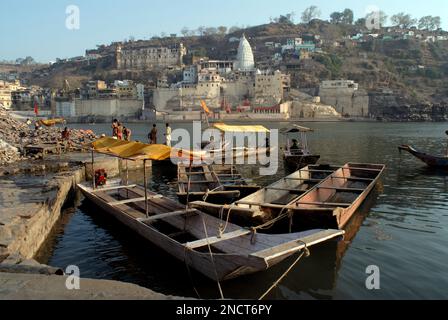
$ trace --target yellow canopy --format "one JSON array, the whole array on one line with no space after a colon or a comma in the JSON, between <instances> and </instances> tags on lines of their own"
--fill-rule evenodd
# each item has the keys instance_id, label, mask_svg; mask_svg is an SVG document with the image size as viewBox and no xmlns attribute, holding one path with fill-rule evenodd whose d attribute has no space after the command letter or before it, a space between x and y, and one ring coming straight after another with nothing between
<instances>
[{"instance_id":1,"label":"yellow canopy","mask_svg":"<svg viewBox=\"0 0 448 320\"><path fill-rule=\"evenodd\" d=\"M107 154L109 155L131 160L151 160L162 161L170 158L171 152L171 148L165 145L150 145L137 142L132 142L117 140L109 137L105 137L98 140L92 143L94 150L100 153Z\"/></svg>"},{"instance_id":2,"label":"yellow canopy","mask_svg":"<svg viewBox=\"0 0 448 320\"><path fill-rule=\"evenodd\" d=\"M271 131L269 130L263 126L259 125L243 125L239 126L235 125L228 125L221 123L217 123L219 124L214 124L214 126L213 127L223 132L245 133L268 133Z\"/></svg>"},{"instance_id":3,"label":"yellow canopy","mask_svg":"<svg viewBox=\"0 0 448 320\"><path fill-rule=\"evenodd\" d=\"M195 152L188 150L175 149L164 145L155 144L151 145L137 142L133 142L123 141L108 137L105 137L95 141L91 144L96 152L134 161L141 160L147 160L162 161L174 157L180 159L203 159L205 152Z\"/></svg>"}]
</instances>

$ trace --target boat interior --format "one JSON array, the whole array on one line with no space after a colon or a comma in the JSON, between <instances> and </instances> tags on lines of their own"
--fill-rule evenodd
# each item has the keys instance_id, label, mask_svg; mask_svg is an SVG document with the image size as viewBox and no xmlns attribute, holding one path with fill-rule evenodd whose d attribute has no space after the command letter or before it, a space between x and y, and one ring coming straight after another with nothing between
<instances>
[{"instance_id":1,"label":"boat interior","mask_svg":"<svg viewBox=\"0 0 448 320\"><path fill-rule=\"evenodd\" d=\"M316 208L314 207L327 208L337 207L346 208L351 207L356 199L363 193L364 193L369 186L373 186L373 183L378 179L386 167L382 165L350 163L339 169L301 198L294 204L299 208Z\"/></svg>"}]
</instances>

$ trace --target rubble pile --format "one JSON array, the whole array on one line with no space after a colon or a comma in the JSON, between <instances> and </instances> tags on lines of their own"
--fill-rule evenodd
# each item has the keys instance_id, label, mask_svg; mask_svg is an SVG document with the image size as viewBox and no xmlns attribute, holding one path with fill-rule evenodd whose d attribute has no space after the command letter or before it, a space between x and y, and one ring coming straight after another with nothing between
<instances>
[{"instance_id":1,"label":"rubble pile","mask_svg":"<svg viewBox=\"0 0 448 320\"><path fill-rule=\"evenodd\" d=\"M61 136L62 129L58 127L49 127L41 126L39 130L35 130L34 123L29 125L12 117L3 107L0 107L0 165L14 162L18 160L23 159L22 155L25 147L29 145L54 144L62 143ZM81 150L84 144L94 141L97 137L91 130L78 130L72 129L70 132L70 142L72 150Z\"/></svg>"},{"instance_id":2,"label":"rubble pile","mask_svg":"<svg viewBox=\"0 0 448 320\"><path fill-rule=\"evenodd\" d=\"M15 162L19 160L20 160L20 154L18 149L12 146L4 141L0 139L0 166L6 164Z\"/></svg>"}]
</instances>

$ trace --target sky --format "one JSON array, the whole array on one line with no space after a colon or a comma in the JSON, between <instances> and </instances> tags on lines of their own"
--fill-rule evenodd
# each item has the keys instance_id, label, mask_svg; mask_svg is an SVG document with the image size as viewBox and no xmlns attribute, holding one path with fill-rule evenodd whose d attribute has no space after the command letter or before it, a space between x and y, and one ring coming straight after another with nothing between
<instances>
[{"instance_id":1,"label":"sky","mask_svg":"<svg viewBox=\"0 0 448 320\"><path fill-rule=\"evenodd\" d=\"M43 62L54 61L58 58L66 58L83 55L86 49L95 48L97 44L109 44L115 41L121 41L132 36L136 39L148 39L155 35L177 33L184 27L195 29L199 26L252 26L268 23L270 18L295 11L297 23L303 10L312 5L318 6L322 13L321 18L326 20L333 11L342 11L346 8L353 9L356 18L364 17L369 7L375 6L390 16L403 11L417 18L427 15L441 16L444 29L448 29L448 1L444 0L409 1L401 0L332 0L214 0L171 0L167 1L151 0L2 0L2 9L0 13L0 60L14 60L20 57L32 56L36 61ZM68 17L66 10L71 4L79 7L79 29L68 29L65 24Z\"/></svg>"}]
</instances>

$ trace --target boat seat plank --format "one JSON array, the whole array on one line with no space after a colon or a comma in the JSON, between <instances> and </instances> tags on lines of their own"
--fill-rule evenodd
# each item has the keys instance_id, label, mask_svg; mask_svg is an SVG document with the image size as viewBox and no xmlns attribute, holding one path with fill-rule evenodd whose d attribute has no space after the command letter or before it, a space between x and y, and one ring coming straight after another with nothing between
<instances>
[{"instance_id":1,"label":"boat seat plank","mask_svg":"<svg viewBox=\"0 0 448 320\"><path fill-rule=\"evenodd\" d=\"M316 232L312 234L293 241L276 246L256 253L255 256L261 257L267 259L273 259L286 253L291 252L298 251L310 246L320 243L333 238L337 236L342 236L346 233L342 230L321 230L323 231Z\"/></svg>"},{"instance_id":2,"label":"boat seat plank","mask_svg":"<svg viewBox=\"0 0 448 320\"><path fill-rule=\"evenodd\" d=\"M196 213L196 215L198 211L195 209L191 209L189 210L185 210L175 211L166 213L158 214L153 216L147 217L149 218L138 219L139 222L146 224L148 224L158 220L161 220L165 218L176 216L188 215L189 214Z\"/></svg>"},{"instance_id":3,"label":"boat seat plank","mask_svg":"<svg viewBox=\"0 0 448 320\"><path fill-rule=\"evenodd\" d=\"M363 171L380 172L384 170L382 169L366 168L352 167L348 167L346 168L342 168L340 169L346 170Z\"/></svg>"},{"instance_id":4,"label":"boat seat plank","mask_svg":"<svg viewBox=\"0 0 448 320\"><path fill-rule=\"evenodd\" d=\"M145 197L142 197L138 198L128 199L120 201L116 201L108 203L108 204L112 206L116 206L125 204L141 202L143 202L147 199ZM157 195L153 196L148 196L148 200L151 200L157 198L161 198L164 196L160 195Z\"/></svg>"},{"instance_id":5,"label":"boat seat plank","mask_svg":"<svg viewBox=\"0 0 448 320\"><path fill-rule=\"evenodd\" d=\"M334 187L329 187L319 186L315 188L319 189L330 190L334 190L338 192L348 192L361 193L365 191L365 189L357 188L352 188Z\"/></svg>"},{"instance_id":6,"label":"boat seat plank","mask_svg":"<svg viewBox=\"0 0 448 320\"><path fill-rule=\"evenodd\" d=\"M266 190L283 191L300 195L305 193L308 191L296 189L278 188L272 187L267 187Z\"/></svg>"},{"instance_id":7,"label":"boat seat plank","mask_svg":"<svg viewBox=\"0 0 448 320\"><path fill-rule=\"evenodd\" d=\"M285 177L284 180L299 181L303 181L305 183L309 182L314 183L322 182L325 179L317 179L301 178L291 178Z\"/></svg>"},{"instance_id":8,"label":"boat seat plank","mask_svg":"<svg viewBox=\"0 0 448 320\"><path fill-rule=\"evenodd\" d=\"M94 193L109 191L111 191L123 189L132 189L138 186L134 184L133 185L121 186L117 186L105 188L98 188L92 191Z\"/></svg>"},{"instance_id":9,"label":"boat seat plank","mask_svg":"<svg viewBox=\"0 0 448 320\"><path fill-rule=\"evenodd\" d=\"M136 219L140 218L145 217L145 215L144 211L140 211L133 208L125 204L121 204L123 205L119 205L113 206L118 209L124 213ZM115 201L117 200L104 192L99 192L94 194L101 199L108 204Z\"/></svg>"},{"instance_id":10,"label":"boat seat plank","mask_svg":"<svg viewBox=\"0 0 448 320\"><path fill-rule=\"evenodd\" d=\"M202 239L194 242L190 242L185 244L188 249L194 249L206 246L210 244L211 245L221 242L229 240L251 234L250 230L241 229L236 231L227 233L223 235L220 237L211 237L206 239Z\"/></svg>"},{"instance_id":11,"label":"boat seat plank","mask_svg":"<svg viewBox=\"0 0 448 320\"><path fill-rule=\"evenodd\" d=\"M371 182L375 180L376 179L369 178L353 177L338 177L332 176L329 178L334 179L341 179L351 181L369 182Z\"/></svg>"},{"instance_id":12,"label":"boat seat plank","mask_svg":"<svg viewBox=\"0 0 448 320\"><path fill-rule=\"evenodd\" d=\"M314 205L323 206L340 207L349 207L353 204L349 203L341 203L323 202L310 202L300 201L296 204L299 205Z\"/></svg>"}]
</instances>

